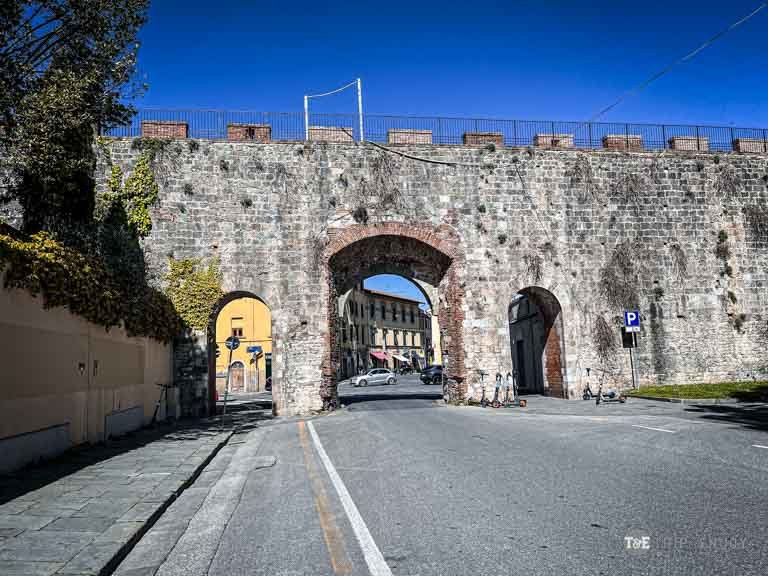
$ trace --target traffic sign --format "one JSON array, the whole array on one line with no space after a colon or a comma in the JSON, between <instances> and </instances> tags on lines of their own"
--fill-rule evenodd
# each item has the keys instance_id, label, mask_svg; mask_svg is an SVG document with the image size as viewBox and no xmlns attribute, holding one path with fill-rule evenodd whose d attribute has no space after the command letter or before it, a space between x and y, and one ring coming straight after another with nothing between
<instances>
[{"instance_id":1,"label":"traffic sign","mask_svg":"<svg viewBox=\"0 0 768 576\"><path fill-rule=\"evenodd\" d=\"M639 310L624 310L624 325L626 332L630 333L635 332L640 332L640 314Z\"/></svg>"},{"instance_id":2,"label":"traffic sign","mask_svg":"<svg viewBox=\"0 0 768 576\"><path fill-rule=\"evenodd\" d=\"M248 346L246 350L247 353L257 353L257 354L262 352L262 347L260 346Z\"/></svg>"},{"instance_id":3,"label":"traffic sign","mask_svg":"<svg viewBox=\"0 0 768 576\"><path fill-rule=\"evenodd\" d=\"M240 339L234 336L230 336L225 342L225 346L230 350L234 350L238 348L240 344Z\"/></svg>"}]
</instances>

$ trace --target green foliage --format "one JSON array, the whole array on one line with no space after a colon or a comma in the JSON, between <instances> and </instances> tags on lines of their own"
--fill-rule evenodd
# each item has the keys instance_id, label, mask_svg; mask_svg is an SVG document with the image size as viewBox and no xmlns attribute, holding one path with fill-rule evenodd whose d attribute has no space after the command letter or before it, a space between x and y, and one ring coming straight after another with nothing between
<instances>
[{"instance_id":1,"label":"green foliage","mask_svg":"<svg viewBox=\"0 0 768 576\"><path fill-rule=\"evenodd\" d=\"M148 0L94 0L90 1L50 0L35 2L24 0L4 0L0 14L0 123L6 128L0 136L5 161L13 177L11 196L19 201L24 211L24 229L29 232L41 230L53 231L61 238L78 241L90 225L94 207L95 185L92 175L95 163L93 140L101 128L126 122L134 112L127 101L142 90L134 81L138 30L145 22Z\"/></svg>"},{"instance_id":2,"label":"green foliage","mask_svg":"<svg viewBox=\"0 0 768 576\"><path fill-rule=\"evenodd\" d=\"M201 331L206 329L215 306L224 294L221 285L222 278L219 269L219 261L216 257L210 261L207 266L203 265L202 259L179 259L169 258L169 270L165 278L166 282L166 292L170 298L177 312L187 325Z\"/></svg>"},{"instance_id":3,"label":"green foliage","mask_svg":"<svg viewBox=\"0 0 768 576\"><path fill-rule=\"evenodd\" d=\"M123 173L119 166L113 164L107 185L108 191L102 194L97 211L97 218L102 219L110 210L119 205L124 209L127 217L127 223L138 237L146 237L151 232L152 224L149 210L157 201L159 197L159 189L150 166L150 150L145 150L139 157L132 173L122 185Z\"/></svg>"},{"instance_id":4,"label":"green foliage","mask_svg":"<svg viewBox=\"0 0 768 576\"><path fill-rule=\"evenodd\" d=\"M738 381L736 382L710 383L675 385L659 386L645 386L637 390L629 391L629 395L648 396L664 398L701 399L710 399L737 398L741 400L763 400L768 397L768 381Z\"/></svg>"},{"instance_id":5,"label":"green foliage","mask_svg":"<svg viewBox=\"0 0 768 576\"><path fill-rule=\"evenodd\" d=\"M128 216L128 221L135 229L140 237L145 237L150 233L152 226L149 209L158 199L158 187L149 164L149 156L144 152L139 158L132 174L127 178L123 191L122 198L125 203Z\"/></svg>"},{"instance_id":6,"label":"green foliage","mask_svg":"<svg viewBox=\"0 0 768 576\"><path fill-rule=\"evenodd\" d=\"M39 232L27 239L20 239L0 234L0 268L5 268L5 288L27 289L34 296L40 295L46 308L65 306L73 313L93 323L108 328L122 324L130 335L150 337L166 343L182 331L183 326L170 301L160 292L145 285L133 285L129 293L121 287L121 281L113 276L100 260L65 246L47 232Z\"/></svg>"}]
</instances>

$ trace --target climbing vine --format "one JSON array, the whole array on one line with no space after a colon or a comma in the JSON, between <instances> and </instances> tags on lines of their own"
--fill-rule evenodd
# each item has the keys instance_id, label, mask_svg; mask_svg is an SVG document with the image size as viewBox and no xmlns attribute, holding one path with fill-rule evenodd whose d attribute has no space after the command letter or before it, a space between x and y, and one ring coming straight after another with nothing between
<instances>
[{"instance_id":1,"label":"climbing vine","mask_svg":"<svg viewBox=\"0 0 768 576\"><path fill-rule=\"evenodd\" d=\"M602 294L610 306L617 309L633 309L639 307L639 289L642 285L642 280L637 263L642 262L643 255L639 253L638 245L626 240L616 245L608 262L601 268L599 286Z\"/></svg>"},{"instance_id":2,"label":"climbing vine","mask_svg":"<svg viewBox=\"0 0 768 576\"><path fill-rule=\"evenodd\" d=\"M0 268L5 270L5 288L25 289L34 296L41 296L46 308L67 307L72 313L106 329L123 324L129 335L150 337L163 342L168 342L184 328L168 298L158 291L146 285L133 285L129 294L122 288L120 282L97 257L88 256L64 245L47 232L40 232L28 238L19 238L0 233Z\"/></svg>"},{"instance_id":3,"label":"climbing vine","mask_svg":"<svg viewBox=\"0 0 768 576\"><path fill-rule=\"evenodd\" d=\"M165 278L166 284L166 292L182 320L190 327L202 331L206 329L211 315L217 302L221 299L224 294L221 286L222 278L219 268L219 258L212 258L206 266L200 258L194 258L177 260L172 257L169 261L169 270Z\"/></svg>"},{"instance_id":4,"label":"climbing vine","mask_svg":"<svg viewBox=\"0 0 768 576\"><path fill-rule=\"evenodd\" d=\"M615 334L615 330L613 330L603 315L599 314L594 319L592 334L593 336L593 342L599 359L601 363L610 363L618 346Z\"/></svg>"},{"instance_id":5,"label":"climbing vine","mask_svg":"<svg viewBox=\"0 0 768 576\"><path fill-rule=\"evenodd\" d=\"M100 196L97 217L103 218L114 207L121 205L125 211L128 223L138 236L142 238L148 236L152 228L150 209L159 199L159 189L150 166L151 158L151 152L145 151L140 155L130 176L129 176L122 185L123 177L122 169L117 165L112 165L110 176L107 183L108 190Z\"/></svg>"}]
</instances>

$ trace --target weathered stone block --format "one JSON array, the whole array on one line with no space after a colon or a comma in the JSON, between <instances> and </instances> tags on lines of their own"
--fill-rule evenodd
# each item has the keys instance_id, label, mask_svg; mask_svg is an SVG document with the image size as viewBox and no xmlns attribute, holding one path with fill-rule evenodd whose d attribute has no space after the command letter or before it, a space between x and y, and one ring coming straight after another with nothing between
<instances>
[{"instance_id":1,"label":"weathered stone block","mask_svg":"<svg viewBox=\"0 0 768 576\"><path fill-rule=\"evenodd\" d=\"M709 139L706 137L684 136L674 136L669 139L669 143L670 149L686 151L709 151Z\"/></svg>"},{"instance_id":2,"label":"weathered stone block","mask_svg":"<svg viewBox=\"0 0 768 576\"><path fill-rule=\"evenodd\" d=\"M498 132L467 132L463 134L463 141L464 145L476 146L480 146L488 144L493 144L499 147L504 147L504 138L502 133Z\"/></svg>"},{"instance_id":3,"label":"weathered stone block","mask_svg":"<svg viewBox=\"0 0 768 576\"><path fill-rule=\"evenodd\" d=\"M733 140L733 150L737 152L756 153L768 153L768 140L748 138L738 138Z\"/></svg>"},{"instance_id":4,"label":"weathered stone block","mask_svg":"<svg viewBox=\"0 0 768 576\"><path fill-rule=\"evenodd\" d=\"M352 127L336 127L314 126L309 126L309 141L339 142L343 143L354 142L354 131Z\"/></svg>"},{"instance_id":5,"label":"weathered stone block","mask_svg":"<svg viewBox=\"0 0 768 576\"><path fill-rule=\"evenodd\" d=\"M602 141L603 148L614 150L643 150L643 144L642 137L639 135L628 134L630 135L607 135L603 136Z\"/></svg>"},{"instance_id":6,"label":"weathered stone block","mask_svg":"<svg viewBox=\"0 0 768 576\"><path fill-rule=\"evenodd\" d=\"M188 137L188 123L181 121L141 121L141 132L143 137L152 138L157 138L184 139Z\"/></svg>"},{"instance_id":7,"label":"weathered stone block","mask_svg":"<svg viewBox=\"0 0 768 576\"><path fill-rule=\"evenodd\" d=\"M432 144L432 130L398 129L389 129L387 133L387 140L388 144Z\"/></svg>"},{"instance_id":8,"label":"weathered stone block","mask_svg":"<svg viewBox=\"0 0 768 576\"><path fill-rule=\"evenodd\" d=\"M535 147L544 148L573 148L574 144L574 138L572 134L549 134L544 133L540 134L535 134L533 143Z\"/></svg>"},{"instance_id":9,"label":"weathered stone block","mask_svg":"<svg viewBox=\"0 0 768 576\"><path fill-rule=\"evenodd\" d=\"M271 125L265 124L254 124L230 123L227 127L227 139L233 141L252 141L266 143L271 142L271 134L272 130Z\"/></svg>"}]
</instances>

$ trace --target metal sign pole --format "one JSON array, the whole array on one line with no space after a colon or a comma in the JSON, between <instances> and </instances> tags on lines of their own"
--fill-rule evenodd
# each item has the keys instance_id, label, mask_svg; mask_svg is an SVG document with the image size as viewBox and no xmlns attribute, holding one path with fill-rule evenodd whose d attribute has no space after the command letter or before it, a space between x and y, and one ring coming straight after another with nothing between
<instances>
[{"instance_id":1,"label":"metal sign pole","mask_svg":"<svg viewBox=\"0 0 768 576\"><path fill-rule=\"evenodd\" d=\"M631 347L629 348L630 360L632 380L632 388L635 389L636 387L635 376L633 356L633 348ZM634 344L635 336L634 332L633 334L632 332L633 345Z\"/></svg>"},{"instance_id":2,"label":"metal sign pole","mask_svg":"<svg viewBox=\"0 0 768 576\"><path fill-rule=\"evenodd\" d=\"M228 364L224 395L224 402L222 416L222 422L226 414L227 399L229 387L231 366L232 350L230 346L229 352Z\"/></svg>"}]
</instances>

